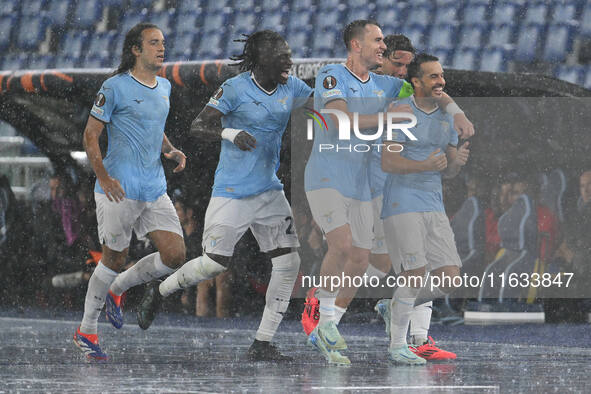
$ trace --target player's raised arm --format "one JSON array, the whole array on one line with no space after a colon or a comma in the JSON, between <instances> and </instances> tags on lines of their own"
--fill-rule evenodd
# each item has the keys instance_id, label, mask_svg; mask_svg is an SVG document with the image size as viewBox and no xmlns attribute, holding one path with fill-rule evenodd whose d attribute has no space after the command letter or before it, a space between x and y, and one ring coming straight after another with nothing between
<instances>
[{"instance_id":1,"label":"player's raised arm","mask_svg":"<svg viewBox=\"0 0 591 394\"><path fill-rule=\"evenodd\" d=\"M207 105L193 121L191 125L191 132L200 136L209 141L218 141L221 139L226 139L236 145L239 149L249 151L256 148L256 139L249 133L243 130L222 127L221 119L224 114L218 110Z\"/></svg>"},{"instance_id":2,"label":"player's raised arm","mask_svg":"<svg viewBox=\"0 0 591 394\"><path fill-rule=\"evenodd\" d=\"M106 196L111 201L119 202L123 200L125 193L121 185L117 179L111 177L108 173L103 164L103 159L99 144L99 138L104 128L104 123L90 115L85 128L83 139L83 144L87 154L88 159L94 171L98 181Z\"/></svg>"}]
</instances>

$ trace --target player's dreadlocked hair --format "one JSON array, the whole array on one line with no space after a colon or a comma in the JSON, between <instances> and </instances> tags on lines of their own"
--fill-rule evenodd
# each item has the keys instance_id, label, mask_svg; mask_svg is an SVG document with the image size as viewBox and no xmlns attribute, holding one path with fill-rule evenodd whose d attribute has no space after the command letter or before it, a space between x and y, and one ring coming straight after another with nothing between
<instances>
[{"instance_id":1,"label":"player's dreadlocked hair","mask_svg":"<svg viewBox=\"0 0 591 394\"><path fill-rule=\"evenodd\" d=\"M231 56L229 60L238 61L240 62L231 65L238 66L241 71L252 71L258 64L259 54L264 42L275 42L280 41L284 42L285 40L279 33L269 30L262 30L249 35L243 34L244 38L234 40L234 42L243 42L245 43L243 51L240 55Z\"/></svg>"},{"instance_id":2,"label":"player's dreadlocked hair","mask_svg":"<svg viewBox=\"0 0 591 394\"><path fill-rule=\"evenodd\" d=\"M120 74L126 72L135 66L136 58L132 51L133 46L142 47L142 32L147 29L154 28L159 29L156 25L149 23L138 23L132 28L128 32L125 37L122 52L120 64L117 69L113 74Z\"/></svg>"},{"instance_id":3,"label":"player's dreadlocked hair","mask_svg":"<svg viewBox=\"0 0 591 394\"><path fill-rule=\"evenodd\" d=\"M382 54L385 58L389 56L396 51L405 51L415 54L415 49L412 44L409 38L404 35L400 34L393 34L385 37L384 42L387 47L386 51Z\"/></svg>"}]
</instances>

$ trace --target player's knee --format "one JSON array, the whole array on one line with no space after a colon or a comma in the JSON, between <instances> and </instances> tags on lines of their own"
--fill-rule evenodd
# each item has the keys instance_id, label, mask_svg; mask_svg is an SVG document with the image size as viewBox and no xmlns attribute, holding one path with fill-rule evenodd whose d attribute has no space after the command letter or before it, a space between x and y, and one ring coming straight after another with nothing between
<instances>
[{"instance_id":1,"label":"player's knee","mask_svg":"<svg viewBox=\"0 0 591 394\"><path fill-rule=\"evenodd\" d=\"M334 256L339 258L341 261L345 261L349 259L353 253L352 237L342 237L328 244L329 252L333 254Z\"/></svg>"},{"instance_id":2,"label":"player's knee","mask_svg":"<svg viewBox=\"0 0 591 394\"><path fill-rule=\"evenodd\" d=\"M186 251L184 245L182 247L176 248L172 250L169 250L163 253L162 250L160 253L162 261L166 266L173 268L177 268L183 265L186 260Z\"/></svg>"},{"instance_id":3,"label":"player's knee","mask_svg":"<svg viewBox=\"0 0 591 394\"><path fill-rule=\"evenodd\" d=\"M277 272L285 273L286 276L295 276L299 273L300 263L301 261L298 252L289 252L291 253L284 254L280 256L275 257L271 259L273 268L272 269Z\"/></svg>"}]
</instances>

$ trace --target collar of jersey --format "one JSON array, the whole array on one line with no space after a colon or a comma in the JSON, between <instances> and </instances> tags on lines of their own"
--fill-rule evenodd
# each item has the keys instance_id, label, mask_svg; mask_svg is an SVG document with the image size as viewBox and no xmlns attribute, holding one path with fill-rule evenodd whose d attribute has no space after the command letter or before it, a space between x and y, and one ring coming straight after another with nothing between
<instances>
[{"instance_id":1,"label":"collar of jersey","mask_svg":"<svg viewBox=\"0 0 591 394\"><path fill-rule=\"evenodd\" d=\"M131 72L132 71L128 71L128 73L131 77L134 80L143 86L151 89L155 89L158 85L158 80L156 80L156 84L153 86L151 86L147 85L140 81L136 78L135 78Z\"/></svg>"},{"instance_id":2,"label":"collar of jersey","mask_svg":"<svg viewBox=\"0 0 591 394\"><path fill-rule=\"evenodd\" d=\"M368 77L365 81L361 80L358 76L347 67L346 64L343 64L343 65L348 72L352 75L358 80L362 83L367 83L371 78L370 74L368 72Z\"/></svg>"},{"instance_id":3,"label":"collar of jersey","mask_svg":"<svg viewBox=\"0 0 591 394\"><path fill-rule=\"evenodd\" d=\"M277 89L277 85L272 91L268 91L261 86L256 80L253 73L252 74L251 72L250 77L257 87L263 91L265 93L270 96L274 94Z\"/></svg>"},{"instance_id":4,"label":"collar of jersey","mask_svg":"<svg viewBox=\"0 0 591 394\"><path fill-rule=\"evenodd\" d=\"M439 110L439 106L436 104L435 108L432 110L428 112L424 110L416 104L415 97L413 94L411 97L411 100L416 108L420 111L428 115L430 115Z\"/></svg>"}]
</instances>

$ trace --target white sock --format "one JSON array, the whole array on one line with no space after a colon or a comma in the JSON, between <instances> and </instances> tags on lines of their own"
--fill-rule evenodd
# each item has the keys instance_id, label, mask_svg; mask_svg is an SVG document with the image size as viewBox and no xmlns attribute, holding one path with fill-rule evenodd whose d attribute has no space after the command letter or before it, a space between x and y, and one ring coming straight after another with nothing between
<instances>
[{"instance_id":1,"label":"white sock","mask_svg":"<svg viewBox=\"0 0 591 394\"><path fill-rule=\"evenodd\" d=\"M326 322L334 321L335 317L335 302L338 292L330 292L321 288L317 292L317 297L319 301L319 312L320 316L318 325L320 325Z\"/></svg>"},{"instance_id":2,"label":"white sock","mask_svg":"<svg viewBox=\"0 0 591 394\"><path fill-rule=\"evenodd\" d=\"M100 261L92 275L89 281L88 287L85 299L83 320L80 326L80 332L88 334L96 334L97 332L98 319L102 310L109 287L116 278L118 274L104 265Z\"/></svg>"},{"instance_id":3,"label":"white sock","mask_svg":"<svg viewBox=\"0 0 591 394\"><path fill-rule=\"evenodd\" d=\"M448 294L444 292L438 287L432 287L429 280L427 280L425 285L420 291L416 298L415 302L415 306L423 304L434 300L435 299L444 297Z\"/></svg>"},{"instance_id":4,"label":"white sock","mask_svg":"<svg viewBox=\"0 0 591 394\"><path fill-rule=\"evenodd\" d=\"M299 273L300 259L296 251L270 259L273 265L269 284L266 293L266 304L260 324L255 336L257 340L270 342L277 330L283 318L283 313L287 310L296 279Z\"/></svg>"},{"instance_id":5,"label":"white sock","mask_svg":"<svg viewBox=\"0 0 591 394\"><path fill-rule=\"evenodd\" d=\"M416 306L411 313L410 320L410 329L411 343L415 345L421 345L427 341L431 318L432 312L432 302L429 302Z\"/></svg>"},{"instance_id":6,"label":"white sock","mask_svg":"<svg viewBox=\"0 0 591 394\"><path fill-rule=\"evenodd\" d=\"M335 316L334 318L335 324L339 324L342 317L346 312L347 310L347 308L343 308L336 305L334 307L335 312Z\"/></svg>"},{"instance_id":7,"label":"white sock","mask_svg":"<svg viewBox=\"0 0 591 394\"><path fill-rule=\"evenodd\" d=\"M146 283L172 273L176 270L163 264L159 251L142 258L135 264L132 267L118 275L118 276L111 286L110 290L116 295L120 296L124 292L129 289L140 284Z\"/></svg>"},{"instance_id":8,"label":"white sock","mask_svg":"<svg viewBox=\"0 0 591 394\"><path fill-rule=\"evenodd\" d=\"M384 278L388 273L389 272L384 272L380 270L373 266L374 265L369 264L367 270L366 269L366 274L369 278L370 277L374 276L379 278L380 279Z\"/></svg>"},{"instance_id":9,"label":"white sock","mask_svg":"<svg viewBox=\"0 0 591 394\"><path fill-rule=\"evenodd\" d=\"M180 268L160 284L159 289L161 295L165 297L177 291L194 285L202 281L216 277L219 273L223 272L227 269L213 260L208 255L204 255L187 262Z\"/></svg>"},{"instance_id":10,"label":"white sock","mask_svg":"<svg viewBox=\"0 0 591 394\"><path fill-rule=\"evenodd\" d=\"M390 328L391 339L390 348L400 347L406 345L406 339L411 313L414 308L414 301L421 288L405 287L398 287L395 291L391 303L391 319Z\"/></svg>"}]
</instances>

